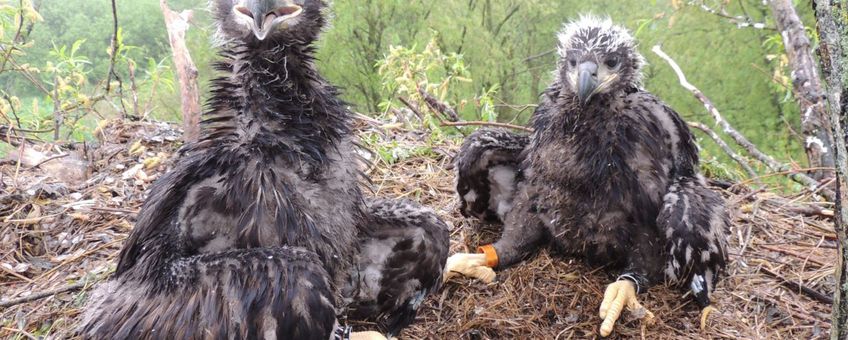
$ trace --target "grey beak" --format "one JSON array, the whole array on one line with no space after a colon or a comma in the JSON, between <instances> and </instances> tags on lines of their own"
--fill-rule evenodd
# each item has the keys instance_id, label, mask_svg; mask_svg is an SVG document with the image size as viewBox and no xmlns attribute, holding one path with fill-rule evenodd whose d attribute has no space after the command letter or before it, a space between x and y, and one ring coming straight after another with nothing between
<instances>
[{"instance_id":1,"label":"grey beak","mask_svg":"<svg viewBox=\"0 0 848 340\"><path fill-rule=\"evenodd\" d=\"M289 0L247 0L234 7L234 10L241 15L249 17L252 22L251 29L255 37L260 40L264 40L275 28L278 25L301 14L303 10L300 6L294 4Z\"/></svg>"},{"instance_id":2,"label":"grey beak","mask_svg":"<svg viewBox=\"0 0 848 340\"><path fill-rule=\"evenodd\" d=\"M591 98L598 85L597 75L598 65L593 62L584 62L578 65L578 72L577 93L581 104L585 105Z\"/></svg>"}]
</instances>

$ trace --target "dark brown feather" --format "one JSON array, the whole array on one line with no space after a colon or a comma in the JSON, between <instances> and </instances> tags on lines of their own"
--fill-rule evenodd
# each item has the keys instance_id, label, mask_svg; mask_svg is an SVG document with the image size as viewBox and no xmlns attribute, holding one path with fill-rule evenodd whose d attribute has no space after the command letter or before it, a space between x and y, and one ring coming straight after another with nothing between
<instances>
[{"instance_id":1,"label":"dark brown feather","mask_svg":"<svg viewBox=\"0 0 848 340\"><path fill-rule=\"evenodd\" d=\"M558 78L545 93L532 119L533 134L523 152L521 169L524 179L518 183L511 210L504 217L504 232L500 240L494 244L501 268L510 266L533 254L540 245L548 244L561 253L585 259L589 264L617 269L622 277L636 282L640 291L665 280L691 290L700 304L709 305L709 292L713 289L726 263L726 241L729 218L722 197L707 188L698 171L698 150L692 135L679 115L654 96L639 87L641 57L635 49L636 44L624 29L602 20L585 18L566 26L568 31L560 35L561 40ZM575 88L576 64L609 61L612 55L619 66L604 71L611 81L587 102L580 102ZM487 185L485 181L460 170L458 181L471 187ZM457 156L472 164L483 162L481 157L468 153Z\"/></svg>"}]
</instances>

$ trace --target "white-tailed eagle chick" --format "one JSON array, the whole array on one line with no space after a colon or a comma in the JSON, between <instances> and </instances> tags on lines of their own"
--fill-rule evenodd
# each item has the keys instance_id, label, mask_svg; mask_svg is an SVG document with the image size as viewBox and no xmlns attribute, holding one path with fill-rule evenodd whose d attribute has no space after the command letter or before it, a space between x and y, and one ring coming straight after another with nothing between
<instances>
[{"instance_id":1,"label":"white-tailed eagle chick","mask_svg":"<svg viewBox=\"0 0 848 340\"><path fill-rule=\"evenodd\" d=\"M212 81L212 90L199 141L187 144L173 169L156 181L120 254L115 274L91 295L78 336L84 339L308 339L320 340L381 339L394 336L412 322L424 296L438 288L450 244L446 225L432 211L407 201L367 200L359 190L363 177L347 105L338 98L338 91L318 73L314 63L314 43L324 26L327 3L323 0L210 0L223 57L215 66L221 76ZM381 332L352 333L344 323L348 316L377 322Z\"/></svg>"},{"instance_id":2,"label":"white-tailed eagle chick","mask_svg":"<svg viewBox=\"0 0 848 340\"><path fill-rule=\"evenodd\" d=\"M609 20L586 16L566 25L559 35L559 60L555 81L543 95L532 119L533 133L527 139L503 131L481 130L468 137L457 157L458 191L464 214L503 221L504 229L501 239L492 245L480 247L482 254L456 254L448 260L447 271L490 280L494 278L493 268L506 268L533 254L540 246L547 245L567 255L584 258L589 264L617 268L618 279L607 288L599 313L603 321L599 331L603 337L609 335L623 308L641 308L636 295L664 280L690 290L703 309L702 328L710 311L710 295L726 263L726 236L729 226L729 217L723 198L708 188L698 171L698 150L691 133L678 114L641 86L641 71L644 61L628 31ZM516 143L527 140L522 152L516 152Z\"/></svg>"}]
</instances>

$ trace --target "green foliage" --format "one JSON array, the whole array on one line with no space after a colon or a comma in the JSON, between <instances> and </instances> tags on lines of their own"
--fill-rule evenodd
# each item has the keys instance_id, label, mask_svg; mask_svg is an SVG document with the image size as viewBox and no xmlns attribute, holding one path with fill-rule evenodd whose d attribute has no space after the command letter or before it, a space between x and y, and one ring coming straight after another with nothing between
<instances>
[{"instance_id":1,"label":"green foliage","mask_svg":"<svg viewBox=\"0 0 848 340\"><path fill-rule=\"evenodd\" d=\"M704 155L701 158L700 169L703 175L710 178L729 181L734 183L743 179L747 176L733 164L722 162L717 157Z\"/></svg>"},{"instance_id":2,"label":"green foliage","mask_svg":"<svg viewBox=\"0 0 848 340\"><path fill-rule=\"evenodd\" d=\"M381 77L383 92L392 94L379 104L381 115L391 115L394 108L403 107L396 98L405 98L406 102L414 103L419 111L425 112L423 118L426 126L434 130L439 130L438 121L427 107L423 93L430 95L439 101L458 108L462 117L475 120L481 118L488 121L495 121L497 117L492 98L497 92L497 87L493 86L474 98L473 105L468 105L468 98L463 96L468 90L469 85L473 82L462 55L455 53L443 53L438 45L438 34L434 32L432 38L420 52L416 47L408 48L400 46L390 46L388 54L378 64L378 71Z\"/></svg>"},{"instance_id":3,"label":"green foliage","mask_svg":"<svg viewBox=\"0 0 848 340\"><path fill-rule=\"evenodd\" d=\"M424 123L438 139L455 129L441 130L416 89L420 87L458 111L462 119L526 123L542 90L550 83L556 63L555 35L563 23L583 13L608 15L634 32L649 63L645 70L645 87L659 96L689 120L712 122L700 102L679 86L675 75L662 60L650 53L650 47L657 43L681 65L689 79L709 97L735 127L766 151L785 163L805 159L800 138L794 133L800 125L781 37L774 30L746 27L706 11L701 6L719 10L731 17L745 17L768 28L774 26L768 6L757 0L647 1L638 3L615 0L474 0L468 1L334 0L332 23L319 42L318 65L323 74L345 90L345 98L358 111L391 119L406 107L396 99L405 96L427 116ZM126 113L162 119L178 120L180 100L171 66L171 55L160 9L155 1L118 1L121 47L114 70L123 81L122 92L130 92L129 71L134 67L139 103L131 103L128 95L109 94L100 99L109 64L112 23L109 2L105 0L25 1L22 13L16 1L0 2L0 46L15 46L10 55L22 68L13 72L0 66L0 91L8 96L0 101L0 112L10 115L13 110L27 127L52 128L53 100L21 73L29 72L49 90L59 89L62 105L73 107L65 124L92 119ZM217 57L209 42L213 31L204 0L168 0L173 9L193 9L195 15L187 39L203 86L217 74L209 65ZM814 21L809 0L795 1L804 22L811 27ZM734 165L707 139L702 143L706 154L715 155L717 162ZM23 39L12 41L18 27L23 27ZM813 43L817 44L816 32L808 27ZM86 138L86 133L73 133L69 138Z\"/></svg>"},{"instance_id":4,"label":"green foliage","mask_svg":"<svg viewBox=\"0 0 848 340\"><path fill-rule=\"evenodd\" d=\"M391 165L409 159L419 157L433 157L437 156L432 146L438 144L441 139L435 138L431 138L426 145L415 144L411 146L402 144L396 140L385 140L380 134L372 132L366 132L361 135L362 142L374 155L378 157L377 161L382 162L387 165Z\"/></svg>"},{"instance_id":5,"label":"green foliage","mask_svg":"<svg viewBox=\"0 0 848 340\"><path fill-rule=\"evenodd\" d=\"M105 41L91 40L90 34L80 35L77 39L64 43L61 33L55 40L39 41L39 33L43 26L60 25L79 14L67 8L70 12L48 17L45 21L39 10L55 14L56 7L63 8L64 3L56 5L39 2L20 1L0 6L0 79L5 81L0 89L0 126L12 126L20 129L42 131L38 134L25 137L39 139L84 140L93 138L92 132L99 119L117 115L130 116L146 115L151 109L141 113L141 106L133 98L138 98L138 94L147 94L149 99L155 95L157 86L168 91L173 91L171 77L165 64L149 59L140 78L136 73L137 65L133 56L147 49L127 43L136 40L127 36L123 27L119 27L116 36L117 41L114 59L111 38L113 30L107 30ZM78 29L85 31L87 23L78 22ZM117 78L106 75L112 67ZM100 5L80 8L93 10ZM111 15L106 15L106 20L111 23ZM134 96L124 95L132 90ZM107 85L108 78L113 80Z\"/></svg>"},{"instance_id":6,"label":"green foliage","mask_svg":"<svg viewBox=\"0 0 848 340\"><path fill-rule=\"evenodd\" d=\"M562 17L554 18L559 8L566 8L560 1L445 1L423 2L397 1L339 1L334 3L336 14L335 23L325 36L320 50L321 68L329 77L349 87L348 95L351 102L359 104L360 109L374 112L389 93L383 91L373 65L388 52L388 46L426 46L435 36L429 32L437 31L436 44L445 55L455 54L462 55L466 66L472 73L475 83L464 88L465 97L469 99L496 87L500 94L497 99L499 114L510 110L504 104L533 102L547 80L553 59L550 54L524 61L530 54L548 51L554 48L554 33L559 27ZM511 112L507 112L506 119L511 119ZM517 101L516 93L520 93L522 97Z\"/></svg>"},{"instance_id":7,"label":"green foliage","mask_svg":"<svg viewBox=\"0 0 848 340\"><path fill-rule=\"evenodd\" d=\"M646 70L645 85L688 119L712 123L701 103L680 87L676 77L665 62L650 53L650 47L658 43L682 65L689 79L709 96L733 125L769 153L784 161L804 159L801 140L792 132L800 127L797 105L783 82L789 71L782 63L782 42L777 35L779 45L767 44L776 32L752 27L743 27L703 10L699 1L657 1L638 3L615 1L448 1L418 2L337 0L334 4L336 16L333 26L324 37L319 50L321 70L334 82L346 88L346 98L361 110L384 113L386 109L378 104L397 97L390 80L379 76L379 67L374 67L375 62L391 56L390 46L427 46L433 38L442 54L459 54L472 82L452 88L445 100L460 107L463 118L494 116L501 121L527 122L530 111L526 105L535 103L539 94L552 79L551 72L555 66L555 34L563 22L583 12L609 16L633 30L640 42L641 50L650 63ZM767 6L758 0L735 2L705 1L704 5L714 8L724 7L730 16L750 16L752 21L774 26ZM813 22L808 1L800 1L798 8L808 26ZM463 101L471 101L482 93L489 93L490 102L475 106L464 106ZM704 148L720 155L715 146L706 140ZM479 107L495 108L481 115ZM723 162L730 161L722 155L718 158Z\"/></svg>"},{"instance_id":8,"label":"green foliage","mask_svg":"<svg viewBox=\"0 0 848 340\"><path fill-rule=\"evenodd\" d=\"M423 88L427 92L435 94L441 99L447 96L449 87L457 82L470 82L469 73L460 55L453 53L447 55L442 53L437 44L434 36L421 52L417 52L415 47L409 48L394 46L390 46L387 56L378 63L378 71L382 78L382 85L388 92L403 96L416 96L419 92L419 88Z\"/></svg>"},{"instance_id":9,"label":"green foliage","mask_svg":"<svg viewBox=\"0 0 848 340\"><path fill-rule=\"evenodd\" d=\"M51 46L71 46L80 39L87 42L80 46L79 54L91 60L92 70L89 81L95 82L108 71L110 57L107 52L113 31L113 26L110 1L73 0L69 1L42 0L35 2L35 8L45 20L32 27L29 37L35 46L30 51L26 62L32 62L49 60L50 56ZM127 59L143 60L147 56L154 56L160 60L170 51L161 13L157 1L117 1L119 23L121 28L120 37L124 46L135 46L122 51ZM128 72L124 67L117 72L123 77L128 77ZM38 93L34 89L25 87L31 96Z\"/></svg>"}]
</instances>

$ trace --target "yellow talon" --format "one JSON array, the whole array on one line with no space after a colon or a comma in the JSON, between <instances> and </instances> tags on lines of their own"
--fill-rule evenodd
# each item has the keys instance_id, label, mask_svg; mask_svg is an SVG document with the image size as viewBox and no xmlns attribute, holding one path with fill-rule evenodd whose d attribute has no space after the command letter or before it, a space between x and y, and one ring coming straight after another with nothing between
<instances>
[{"instance_id":1,"label":"yellow talon","mask_svg":"<svg viewBox=\"0 0 848 340\"><path fill-rule=\"evenodd\" d=\"M386 340L386 337L382 333L371 331L367 331L363 332L354 332L350 333L350 340Z\"/></svg>"},{"instance_id":2,"label":"yellow talon","mask_svg":"<svg viewBox=\"0 0 848 340\"><path fill-rule=\"evenodd\" d=\"M700 327L701 331L705 330L706 328L709 315L713 312L720 312L719 310L715 308L710 305L702 309L700 321Z\"/></svg>"},{"instance_id":3,"label":"yellow talon","mask_svg":"<svg viewBox=\"0 0 848 340\"><path fill-rule=\"evenodd\" d=\"M599 315L603 320L600 329L600 335L605 338L612 333L615 323L619 318L625 306L630 313L641 314L641 318L648 323L653 323L654 319L654 314L642 306L637 299L635 285L630 281L626 280L622 280L611 284L607 288L599 310Z\"/></svg>"},{"instance_id":4,"label":"yellow talon","mask_svg":"<svg viewBox=\"0 0 848 340\"><path fill-rule=\"evenodd\" d=\"M459 253L451 256L447 260L443 277L443 281L447 281L452 277L459 275L478 279L485 283L490 283L494 281L496 275L493 269L487 266L487 259L485 254L473 254Z\"/></svg>"}]
</instances>

